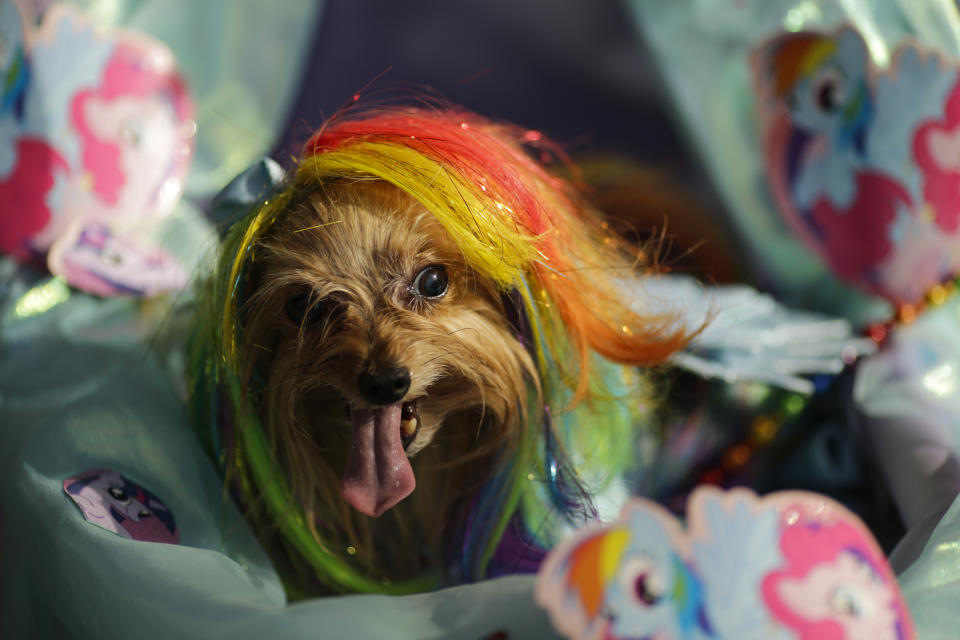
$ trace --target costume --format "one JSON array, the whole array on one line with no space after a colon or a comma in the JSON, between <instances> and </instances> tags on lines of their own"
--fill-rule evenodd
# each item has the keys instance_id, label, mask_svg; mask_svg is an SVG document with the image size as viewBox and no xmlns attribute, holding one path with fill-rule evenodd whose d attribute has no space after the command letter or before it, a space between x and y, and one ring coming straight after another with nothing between
<instances>
[{"instance_id":1,"label":"costume","mask_svg":"<svg viewBox=\"0 0 960 640\"><path fill-rule=\"evenodd\" d=\"M133 627L160 637L296 637L322 629L364 637L396 637L398 627L416 637L479 637L504 630L512 637L553 637L547 614L534 601L534 578L512 577L413 596L353 596L287 605L281 580L226 493L215 466L203 452L184 413L183 342L191 297L190 289L170 308L123 298L99 299L5 258L0 299L0 499L4 632L42 637L129 637ZM638 3L634 7L677 95L715 106L704 123L696 104L679 101L725 194L761 240L755 243L784 297L847 316L856 324L866 317L883 319L883 305L842 288L801 251L774 222L759 182L761 157L780 163L770 187L793 218L824 245L824 254L836 270L876 291L878 280L863 275L876 255L845 255L843 245L859 228L836 225L838 236L815 233L843 215L839 199L856 212L864 187L881 185L887 232L923 189L920 174L934 191L948 189L949 177L933 156L916 155L922 171L897 185L863 160L873 144L866 122L884 116L884 100L863 101L844 126L819 139L799 125L784 126L782 111L763 119L766 146L750 146L762 133L726 126L743 114L737 91L749 85L746 46L758 44L757 23L809 25L808 7L766 3L747 18L727 3L706 1L660 8ZM911 532L918 532L899 584L922 637L946 637L955 626L949 579L954 573L957 510L953 458L957 450L949 417L956 392L950 320L956 308L934 288L922 287L931 310L859 366L853 392ZM31 50L37 64L51 39L9 38L23 44L0 72L4 80L0 115L0 184L20 189L33 161L50 170L41 185L54 198L33 203L32 215L2 227L5 252L32 263L49 249L48 264L75 285L100 294L154 293L185 285L192 271L216 234L191 209L147 209L146 214L166 215L162 259L139 243L109 243L119 235L109 223L49 227L56 190L111 199L110 181L88 184L78 168L86 157L76 141L55 145L23 116L29 113ZM714 323L675 360L699 377L768 383L788 390L782 409L793 416L792 400L818 390L815 375L834 374L884 340L852 338L846 321L790 311L748 288L713 291L707 305L700 284L668 280L623 283L623 297L658 295L667 310L684 314L693 330L707 317ZM160 88L174 123L198 118L197 171L188 175L183 164L165 164L157 177L162 185L175 178L207 195L263 152L245 143L233 164L208 160L217 123L204 122L168 69L146 85ZM677 584L690 589L673 621L692 638L737 634L741 622L717 615L720 570L704 554L675 553ZM876 23L855 13L857 31L839 29L831 14L815 17L830 23L801 53L813 57L830 45L859 53L885 40L901 33L881 14ZM670 482L692 468L681 459L677 472L611 485L600 512L611 519L631 488L647 487L681 513L689 487ZM218 209L227 223L242 219L282 175L263 164L259 181L235 184ZM930 419L928 434L938 456L904 458L901 435L914 447L918 415ZM713 86L702 67L704 49L719 43L736 53L706 56L724 67L715 77L736 82ZM923 36L946 48L950 36L931 26L928 13L903 5L904 14L929 29ZM722 529L722 498L701 500L689 510ZM130 270L108 271L117 256L130 256L150 276L129 281ZM917 71L943 71L939 61L918 53L900 58ZM0 3L1 23L21 35L33 28ZM930 152L949 130L950 119L919 134ZM823 148L840 151L836 165L797 161ZM949 106L952 84L931 72L937 82L925 85ZM719 149L733 137L744 164L724 162ZM101 46L88 49L110 68L108 45L80 30ZM933 221L955 230L952 211L935 209ZM914 283L897 281L897 303L915 295ZM67 28L74 13L48 13L51 25ZM661 530L675 530L667 515L648 506ZM148 202L172 195L155 184L146 190ZM637 449L639 461L653 464L657 447ZM861 555L875 561L876 544L858 541ZM690 28L714 34L713 38L675 37ZM817 199L820 178L826 179L833 200ZM931 274L952 273L953 262L932 265ZM175 126L175 140L193 138L190 127ZM84 99L105 102L111 91L102 88ZM871 565L887 585L891 576L878 560ZM798 290L812 282L825 284L808 297ZM841 185L830 180L845 171L852 177ZM53 560L37 572L35 562L48 556ZM763 434L767 423L755 420L753 431ZM776 573L774 560L757 569ZM877 231L875 248L890 238ZM729 448L734 463L743 449ZM769 516L751 521L769 527ZM896 402L895 391L913 403Z\"/></svg>"}]
</instances>

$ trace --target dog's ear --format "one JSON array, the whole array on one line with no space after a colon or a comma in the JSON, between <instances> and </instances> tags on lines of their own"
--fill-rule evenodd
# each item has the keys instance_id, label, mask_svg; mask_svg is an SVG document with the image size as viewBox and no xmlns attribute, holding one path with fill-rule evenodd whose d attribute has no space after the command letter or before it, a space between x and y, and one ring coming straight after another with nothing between
<instances>
[{"instance_id":1,"label":"dog's ear","mask_svg":"<svg viewBox=\"0 0 960 640\"><path fill-rule=\"evenodd\" d=\"M539 572L535 588L535 600L547 610L555 627L570 638L602 638L605 623L605 603L606 587L616 573L616 568L630 538L630 531L622 526L591 527L563 543L552 551Z\"/></svg>"}]
</instances>

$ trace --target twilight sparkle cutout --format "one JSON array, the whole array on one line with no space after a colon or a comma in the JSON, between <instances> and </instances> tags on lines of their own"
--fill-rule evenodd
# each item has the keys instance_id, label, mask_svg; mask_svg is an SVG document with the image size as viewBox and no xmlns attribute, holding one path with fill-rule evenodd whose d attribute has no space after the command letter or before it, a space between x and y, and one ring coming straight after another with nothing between
<instances>
[{"instance_id":1,"label":"twilight sparkle cutout","mask_svg":"<svg viewBox=\"0 0 960 640\"><path fill-rule=\"evenodd\" d=\"M65 274L71 284L88 292L103 296L137 295L150 296L181 287L187 280L187 273L170 255L158 247L152 247L132 236L119 235L116 229L106 223L91 220L74 222L51 247L47 258L51 272Z\"/></svg>"},{"instance_id":2,"label":"twilight sparkle cutout","mask_svg":"<svg viewBox=\"0 0 960 640\"><path fill-rule=\"evenodd\" d=\"M75 502L87 521L124 537L142 541L177 544L180 540L173 515L165 504L150 492L116 472L107 470L91 470L64 480L63 487L68 496Z\"/></svg>"},{"instance_id":3,"label":"twilight sparkle cutout","mask_svg":"<svg viewBox=\"0 0 960 640\"><path fill-rule=\"evenodd\" d=\"M684 640L818 640L910 640L915 638L913 626L895 578L875 540L855 515L826 497L804 492L781 492L759 498L747 489L721 490L704 486L693 493L688 502L688 530L657 503L637 498L628 503L616 523L585 529L552 551L538 574L534 597L548 612L556 628L568 637L587 640L645 638Z\"/></svg>"}]
</instances>

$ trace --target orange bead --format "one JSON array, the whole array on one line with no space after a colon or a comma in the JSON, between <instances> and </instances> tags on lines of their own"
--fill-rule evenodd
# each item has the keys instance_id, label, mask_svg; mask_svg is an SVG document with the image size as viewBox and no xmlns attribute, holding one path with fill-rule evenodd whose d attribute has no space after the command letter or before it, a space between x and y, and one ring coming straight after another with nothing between
<instances>
[{"instance_id":1,"label":"orange bead","mask_svg":"<svg viewBox=\"0 0 960 640\"><path fill-rule=\"evenodd\" d=\"M752 452L749 446L745 444L741 444L728 451L724 457L724 465L727 469L734 470L743 467L749 460Z\"/></svg>"},{"instance_id":2,"label":"orange bead","mask_svg":"<svg viewBox=\"0 0 960 640\"><path fill-rule=\"evenodd\" d=\"M904 324L910 324L917 318L917 310L915 306L910 304L904 304L897 310L897 319Z\"/></svg>"}]
</instances>

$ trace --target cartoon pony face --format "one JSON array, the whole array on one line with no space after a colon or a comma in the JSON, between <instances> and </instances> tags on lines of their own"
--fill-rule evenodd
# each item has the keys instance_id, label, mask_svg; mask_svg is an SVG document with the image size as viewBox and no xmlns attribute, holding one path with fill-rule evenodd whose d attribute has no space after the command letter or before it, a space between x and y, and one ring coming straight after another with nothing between
<instances>
[{"instance_id":1,"label":"cartoon pony face","mask_svg":"<svg viewBox=\"0 0 960 640\"><path fill-rule=\"evenodd\" d=\"M182 288L187 279L187 275L180 265L164 251L158 248L153 249L136 244L133 239L115 234L107 224L91 221L88 226L82 228L74 224L50 249L48 260L52 271L66 275L69 282L89 292L105 296L126 295L141 295L150 296L161 292Z\"/></svg>"},{"instance_id":2,"label":"cartoon pony face","mask_svg":"<svg viewBox=\"0 0 960 640\"><path fill-rule=\"evenodd\" d=\"M785 526L780 544L786 566L771 572L763 581L763 594L767 604L778 620L799 632L800 640L828 639L843 640L866 638L873 640L902 640L907 636L905 610L896 587L896 581L875 544L849 523L841 521L830 523L807 521ZM787 508L788 517L794 518L800 510Z\"/></svg>"},{"instance_id":3,"label":"cartoon pony face","mask_svg":"<svg viewBox=\"0 0 960 640\"><path fill-rule=\"evenodd\" d=\"M773 95L787 104L793 121L799 128L824 135L835 144L852 141L870 108L867 53L859 36L852 30L842 30L835 37L809 33L797 34L771 45L771 50L765 52Z\"/></svg>"},{"instance_id":4,"label":"cartoon pony face","mask_svg":"<svg viewBox=\"0 0 960 640\"><path fill-rule=\"evenodd\" d=\"M172 513L163 503L151 493L114 471L94 470L64 480L64 491L77 504L87 521L127 538L144 541L174 543L179 542L179 536Z\"/></svg>"},{"instance_id":5,"label":"cartoon pony face","mask_svg":"<svg viewBox=\"0 0 960 640\"><path fill-rule=\"evenodd\" d=\"M119 215L141 215L166 208L180 196L185 162L190 150L183 130L192 114L192 106L181 78L174 72L171 61L159 63L153 60L157 52L133 41L117 44L103 71L100 86L77 92L70 106L71 122L80 140L83 175L89 176L91 190L101 212L112 211Z\"/></svg>"},{"instance_id":6,"label":"cartoon pony face","mask_svg":"<svg viewBox=\"0 0 960 640\"><path fill-rule=\"evenodd\" d=\"M690 638L709 637L709 627L702 608L702 590L698 579L672 544L668 530L677 529L676 523L666 519L658 511L636 508L624 518L630 526L619 526L588 534L565 553L551 556L540 575L553 577L538 584L537 598L542 604L558 598L564 602L564 612L560 615L553 609L554 621L558 628L572 637L596 639L625 638Z\"/></svg>"},{"instance_id":7,"label":"cartoon pony face","mask_svg":"<svg viewBox=\"0 0 960 640\"><path fill-rule=\"evenodd\" d=\"M630 521L632 536L623 553L618 569L606 589L606 614L611 623L611 630L616 637L627 638L645 637L688 638L704 622L701 610L702 594L698 579L665 538L664 527L646 512L637 511L632 514Z\"/></svg>"}]
</instances>

